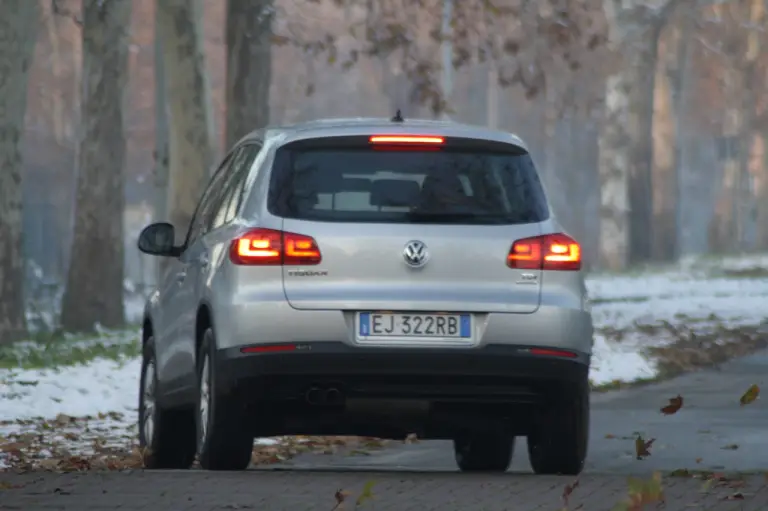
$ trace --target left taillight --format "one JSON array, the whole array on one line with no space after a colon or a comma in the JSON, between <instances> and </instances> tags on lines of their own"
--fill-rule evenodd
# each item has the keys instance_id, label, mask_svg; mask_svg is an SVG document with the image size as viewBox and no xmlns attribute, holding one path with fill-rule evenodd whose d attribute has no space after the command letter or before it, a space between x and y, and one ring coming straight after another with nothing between
<instances>
[{"instance_id":1,"label":"left taillight","mask_svg":"<svg viewBox=\"0 0 768 511\"><path fill-rule=\"evenodd\" d=\"M315 240L310 236L270 229L259 228L250 231L233 240L230 247L230 259L234 264L255 266L294 265L318 265L322 259L320 250Z\"/></svg>"},{"instance_id":2,"label":"left taillight","mask_svg":"<svg viewBox=\"0 0 768 511\"><path fill-rule=\"evenodd\" d=\"M519 269L563 271L577 271L581 269L581 249L579 244L571 237L561 233L556 233L517 240L513 244L507 256L507 265L511 268Z\"/></svg>"}]
</instances>

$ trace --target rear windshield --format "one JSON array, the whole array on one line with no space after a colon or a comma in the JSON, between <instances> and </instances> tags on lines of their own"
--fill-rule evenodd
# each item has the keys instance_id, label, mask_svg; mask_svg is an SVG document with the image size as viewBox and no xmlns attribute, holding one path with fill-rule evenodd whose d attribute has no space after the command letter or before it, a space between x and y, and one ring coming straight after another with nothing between
<instances>
[{"instance_id":1,"label":"rear windshield","mask_svg":"<svg viewBox=\"0 0 768 511\"><path fill-rule=\"evenodd\" d=\"M540 182L529 154L442 149L433 151L393 150L374 150L370 148L316 148L292 149L288 146L280 149L276 158L268 207L271 213L286 218L333 222L436 223L455 224L515 224L539 222L548 218L548 209Z\"/></svg>"}]
</instances>

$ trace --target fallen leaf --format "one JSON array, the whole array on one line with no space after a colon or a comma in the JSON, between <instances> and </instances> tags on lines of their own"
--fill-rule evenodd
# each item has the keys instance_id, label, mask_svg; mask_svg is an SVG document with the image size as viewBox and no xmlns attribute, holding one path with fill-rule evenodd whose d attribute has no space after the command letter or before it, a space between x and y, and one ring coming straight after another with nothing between
<instances>
[{"instance_id":1,"label":"fallen leaf","mask_svg":"<svg viewBox=\"0 0 768 511\"><path fill-rule=\"evenodd\" d=\"M342 489L338 489L335 493L334 497L336 503L332 510L332 511L337 510L343 510L343 503L345 502L346 498L350 496L351 492Z\"/></svg>"},{"instance_id":2,"label":"fallen leaf","mask_svg":"<svg viewBox=\"0 0 768 511\"><path fill-rule=\"evenodd\" d=\"M679 395L669 399L669 404L661 408L660 411L665 415L671 415L676 413L682 408L683 404L683 397Z\"/></svg>"},{"instance_id":3,"label":"fallen leaf","mask_svg":"<svg viewBox=\"0 0 768 511\"><path fill-rule=\"evenodd\" d=\"M606 434L605 437L605 439L615 439L616 437L615 435L611 434Z\"/></svg>"},{"instance_id":4,"label":"fallen leaf","mask_svg":"<svg viewBox=\"0 0 768 511\"><path fill-rule=\"evenodd\" d=\"M743 500L745 499L744 495L740 492L737 492L725 497L725 500Z\"/></svg>"},{"instance_id":5,"label":"fallen leaf","mask_svg":"<svg viewBox=\"0 0 768 511\"><path fill-rule=\"evenodd\" d=\"M745 405L750 404L755 401L758 397L760 392L759 386L756 384L752 384L747 390L740 398L740 407Z\"/></svg>"},{"instance_id":6,"label":"fallen leaf","mask_svg":"<svg viewBox=\"0 0 768 511\"><path fill-rule=\"evenodd\" d=\"M721 448L721 449L726 450L736 450L740 447L736 444L729 444L722 447Z\"/></svg>"},{"instance_id":7,"label":"fallen leaf","mask_svg":"<svg viewBox=\"0 0 768 511\"><path fill-rule=\"evenodd\" d=\"M698 464L700 464L701 463L703 459L701 458L696 458L695 462Z\"/></svg>"},{"instance_id":8,"label":"fallen leaf","mask_svg":"<svg viewBox=\"0 0 768 511\"><path fill-rule=\"evenodd\" d=\"M635 444L636 456L638 461L652 454L648 451L654 442L655 437L645 442L642 436L638 435L635 440Z\"/></svg>"},{"instance_id":9,"label":"fallen leaf","mask_svg":"<svg viewBox=\"0 0 768 511\"><path fill-rule=\"evenodd\" d=\"M65 426L76 421L76 419L65 414L59 414L55 419L55 423L59 426Z\"/></svg>"},{"instance_id":10,"label":"fallen leaf","mask_svg":"<svg viewBox=\"0 0 768 511\"><path fill-rule=\"evenodd\" d=\"M568 510L569 504L569 499L574 490L579 486L579 480L578 478L571 483L566 485L563 490L562 497L564 509Z\"/></svg>"},{"instance_id":11,"label":"fallen leaf","mask_svg":"<svg viewBox=\"0 0 768 511\"><path fill-rule=\"evenodd\" d=\"M662 485L662 478L660 472L655 472L650 480L645 480L629 477L629 492L628 499L622 503L617 509L625 509L629 511L634 511L644 509L647 504L662 504L665 500Z\"/></svg>"},{"instance_id":12,"label":"fallen leaf","mask_svg":"<svg viewBox=\"0 0 768 511\"><path fill-rule=\"evenodd\" d=\"M418 438L416 434L412 433L407 435L404 441L404 443L409 444L417 443L418 442Z\"/></svg>"},{"instance_id":13,"label":"fallen leaf","mask_svg":"<svg viewBox=\"0 0 768 511\"><path fill-rule=\"evenodd\" d=\"M356 501L355 507L361 506L363 504L367 501L373 499L374 496L372 491L374 486L375 486L376 482L372 480L366 482L361 492Z\"/></svg>"}]
</instances>

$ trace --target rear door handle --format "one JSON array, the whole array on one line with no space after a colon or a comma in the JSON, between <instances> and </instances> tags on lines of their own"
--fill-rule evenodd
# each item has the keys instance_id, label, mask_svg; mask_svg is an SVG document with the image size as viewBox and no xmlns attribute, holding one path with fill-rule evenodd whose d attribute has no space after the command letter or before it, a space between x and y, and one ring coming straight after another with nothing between
<instances>
[{"instance_id":1,"label":"rear door handle","mask_svg":"<svg viewBox=\"0 0 768 511\"><path fill-rule=\"evenodd\" d=\"M200 257L199 262L202 269L206 269L209 265L209 258L207 254L202 254Z\"/></svg>"},{"instance_id":2,"label":"rear door handle","mask_svg":"<svg viewBox=\"0 0 768 511\"><path fill-rule=\"evenodd\" d=\"M176 276L177 283L180 284L185 280L187 274L186 270L184 270L177 273Z\"/></svg>"}]
</instances>

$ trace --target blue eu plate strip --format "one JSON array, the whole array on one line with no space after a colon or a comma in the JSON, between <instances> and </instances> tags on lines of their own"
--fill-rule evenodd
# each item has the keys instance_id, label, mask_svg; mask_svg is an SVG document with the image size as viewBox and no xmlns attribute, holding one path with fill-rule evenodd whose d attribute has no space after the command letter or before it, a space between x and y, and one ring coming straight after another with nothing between
<instances>
[{"instance_id":1,"label":"blue eu plate strip","mask_svg":"<svg viewBox=\"0 0 768 511\"><path fill-rule=\"evenodd\" d=\"M471 338L471 319L470 315L461 315L460 320L460 336L463 338Z\"/></svg>"},{"instance_id":2,"label":"blue eu plate strip","mask_svg":"<svg viewBox=\"0 0 768 511\"><path fill-rule=\"evenodd\" d=\"M370 336L370 313L360 313L359 318L359 322L360 336Z\"/></svg>"}]
</instances>

